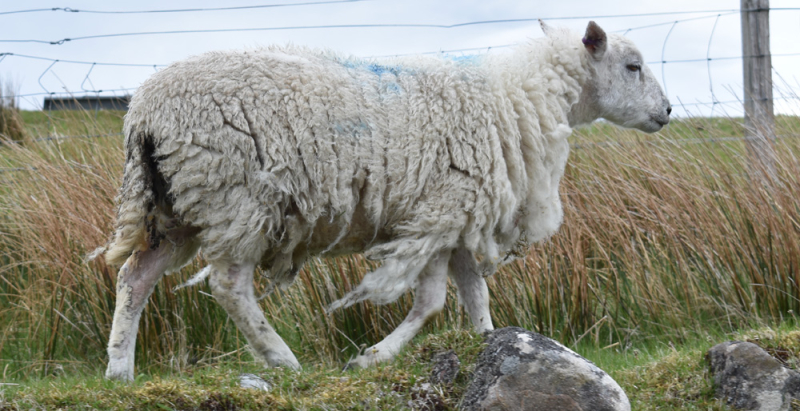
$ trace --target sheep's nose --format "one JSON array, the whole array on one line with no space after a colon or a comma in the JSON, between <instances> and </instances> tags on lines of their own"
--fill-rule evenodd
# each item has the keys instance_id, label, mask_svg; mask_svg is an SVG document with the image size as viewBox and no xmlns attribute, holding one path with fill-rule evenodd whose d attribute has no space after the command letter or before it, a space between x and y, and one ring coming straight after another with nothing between
<instances>
[{"instance_id":1,"label":"sheep's nose","mask_svg":"<svg viewBox=\"0 0 800 411\"><path fill-rule=\"evenodd\" d=\"M670 106L668 106L667 111L667 115L670 115L672 111L672 107Z\"/></svg>"}]
</instances>

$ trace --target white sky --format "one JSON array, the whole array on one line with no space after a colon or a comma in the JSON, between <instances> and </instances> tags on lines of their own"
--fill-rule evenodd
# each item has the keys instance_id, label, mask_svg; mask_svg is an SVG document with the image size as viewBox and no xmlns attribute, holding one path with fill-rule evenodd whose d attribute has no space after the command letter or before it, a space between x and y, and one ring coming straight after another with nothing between
<instances>
[{"instance_id":1,"label":"white sky","mask_svg":"<svg viewBox=\"0 0 800 411\"><path fill-rule=\"evenodd\" d=\"M521 1L370 0L348 3L224 11L144 14L97 14L54 11L0 15L0 40L36 39L49 41L93 35L131 32L358 24L453 24L484 20L589 16L609 32L661 23L667 24L630 31L626 34L638 45L656 76L662 79L662 53L666 61L742 56L739 13L725 14L717 19L718 12L644 17L600 17L622 14L707 10L737 10L740 0L669 1L637 0L599 1L595 0ZM253 47L290 43L330 49L362 57L429 52L468 48L484 48L464 54L505 52L501 46L543 36L536 22L475 25L452 28L350 28L131 36L69 41L61 45L0 42L0 51L56 59L104 63L165 64L210 50ZM87 79L91 66L60 62L47 70L52 62L11 55L0 61L0 76L3 82L12 81L19 95L69 91L81 96L85 91L135 88L155 71L152 67L95 66ZM711 105L697 105L712 101L711 85L718 101L737 101L742 99L742 63L740 59L710 61L710 83L708 62L668 63L663 68L663 78L676 115L710 115ZM150 10L184 8L223 7L304 2L315 0L159 1L143 0L124 2L68 0L50 1L2 1L0 11L61 7L90 10ZM800 53L800 10L775 11L770 12L772 54ZM776 98L800 90L800 56L773 56L774 82L779 83ZM551 20L548 24L569 27L582 33L590 17L570 20ZM798 99L776 100L776 111L799 115ZM714 106L713 114L741 115L740 104L734 103ZM21 106L26 109L41 108L43 95L21 97ZM771 0L771 8L800 7L797 0ZM707 18L680 22L673 27L671 22L699 17ZM716 20L717 24L709 49L709 41Z\"/></svg>"}]
</instances>

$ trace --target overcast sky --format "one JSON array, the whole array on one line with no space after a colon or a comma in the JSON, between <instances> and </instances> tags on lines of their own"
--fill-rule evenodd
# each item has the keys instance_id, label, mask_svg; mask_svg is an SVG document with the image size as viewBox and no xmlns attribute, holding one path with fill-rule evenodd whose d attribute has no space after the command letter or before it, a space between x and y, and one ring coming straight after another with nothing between
<instances>
[{"instance_id":1,"label":"overcast sky","mask_svg":"<svg viewBox=\"0 0 800 411\"><path fill-rule=\"evenodd\" d=\"M134 14L97 14L81 12L48 11L0 15L0 40L57 40L87 36L137 32L334 25L395 24L430 24L445 25L488 20L539 18L582 32L591 18L608 31L624 33L636 42L657 78L662 79L662 58L668 61L713 58L738 57L742 55L740 21L738 0L674 0L670 1L634 0L599 1L595 0L527 1L364 0L339 3L222 11ZM40 109L44 96L29 94L68 91L82 96L85 90L134 89L156 70L151 65L162 65L210 50L251 48L261 46L292 43L336 50L345 54L366 57L477 48L450 54L507 53L505 46L543 35L535 21L462 26L449 28L378 27L374 28L331 28L215 33L171 34L110 37L68 41L60 45L0 41L0 52L54 59L104 63L146 64L150 67L117 67L59 62L48 69L52 62L13 55L0 58L0 78L13 82L24 109ZM718 102L736 101L742 98L742 62L738 58L663 65L663 80L677 115L709 115L713 106L701 104L713 101L711 88ZM323 0L150 1L122 2L69 0L30 1L0 1L0 12L53 7L102 11L125 11L223 7L312 2ZM781 85L777 97L800 89L800 10L771 11L771 46L773 55L798 53L798 56L773 56L774 71L789 85ZM739 103L715 105L714 114L742 115ZM799 114L797 101L789 99L775 102L778 112ZM616 15L710 10L702 13L627 17L610 17ZM800 7L796 0L771 0L771 8ZM554 19L561 17L583 17L575 19ZM120 90L102 95L126 93Z\"/></svg>"}]
</instances>

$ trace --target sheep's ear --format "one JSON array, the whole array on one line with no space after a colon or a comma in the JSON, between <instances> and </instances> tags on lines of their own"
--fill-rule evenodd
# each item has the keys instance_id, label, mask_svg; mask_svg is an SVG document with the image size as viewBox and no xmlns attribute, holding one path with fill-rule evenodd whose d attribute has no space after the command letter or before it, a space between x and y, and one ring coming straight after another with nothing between
<instances>
[{"instance_id":1,"label":"sheep's ear","mask_svg":"<svg viewBox=\"0 0 800 411\"><path fill-rule=\"evenodd\" d=\"M593 21L590 21L587 27L586 33L582 41L586 49L596 60L601 60L607 48L607 36L603 29Z\"/></svg>"},{"instance_id":2,"label":"sheep's ear","mask_svg":"<svg viewBox=\"0 0 800 411\"><path fill-rule=\"evenodd\" d=\"M553 31L552 27L544 22L543 20L539 19L539 22L542 30L546 36L549 36L552 32Z\"/></svg>"}]
</instances>

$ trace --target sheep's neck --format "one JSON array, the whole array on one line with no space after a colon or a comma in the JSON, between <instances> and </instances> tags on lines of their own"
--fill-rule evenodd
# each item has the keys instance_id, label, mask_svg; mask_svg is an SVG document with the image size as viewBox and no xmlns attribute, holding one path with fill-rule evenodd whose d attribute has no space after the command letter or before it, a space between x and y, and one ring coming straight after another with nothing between
<instances>
[{"instance_id":1,"label":"sheep's neck","mask_svg":"<svg viewBox=\"0 0 800 411\"><path fill-rule=\"evenodd\" d=\"M505 247L524 248L532 243L544 240L556 231L561 222L562 212L558 191L558 186L565 167L569 149L567 139L571 132L570 112L580 98L589 74L588 65L581 46L573 46L569 39L543 39L522 48L515 55L507 57L498 67L502 72L503 90L515 115L515 124L509 127L514 133L503 133L501 138L506 139L504 146L516 148L521 155L524 177L518 174L521 180L511 182L516 196L520 200L514 226L501 235ZM510 179L514 180L512 165L508 163ZM581 39L571 39L579 45Z\"/></svg>"}]
</instances>

